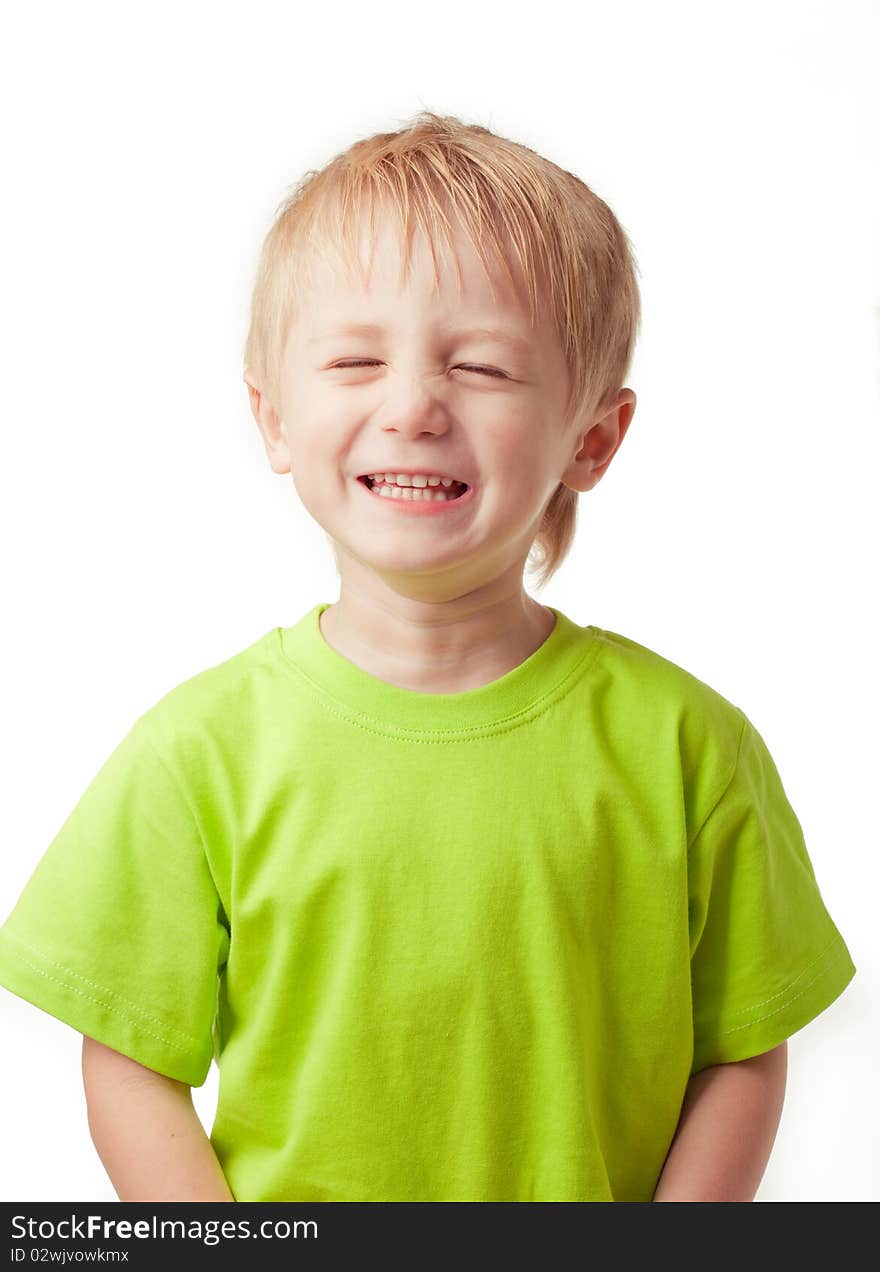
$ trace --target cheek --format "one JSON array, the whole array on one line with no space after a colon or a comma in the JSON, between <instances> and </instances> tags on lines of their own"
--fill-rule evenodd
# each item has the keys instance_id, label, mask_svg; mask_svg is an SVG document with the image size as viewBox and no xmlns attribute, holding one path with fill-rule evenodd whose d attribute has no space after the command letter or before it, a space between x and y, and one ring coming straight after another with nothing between
<instances>
[{"instance_id":1,"label":"cheek","mask_svg":"<svg viewBox=\"0 0 880 1272\"><path fill-rule=\"evenodd\" d=\"M535 429L524 423L508 418L490 426L481 433L479 446L478 467L483 467L487 474L519 483L535 472L539 459Z\"/></svg>"},{"instance_id":2,"label":"cheek","mask_svg":"<svg viewBox=\"0 0 880 1272\"><path fill-rule=\"evenodd\" d=\"M326 489L338 482L339 474L344 470L346 452L349 446L348 435L337 417L315 411L309 415L308 419L299 423L291 436L291 453L301 474L308 475L311 481Z\"/></svg>"}]
</instances>

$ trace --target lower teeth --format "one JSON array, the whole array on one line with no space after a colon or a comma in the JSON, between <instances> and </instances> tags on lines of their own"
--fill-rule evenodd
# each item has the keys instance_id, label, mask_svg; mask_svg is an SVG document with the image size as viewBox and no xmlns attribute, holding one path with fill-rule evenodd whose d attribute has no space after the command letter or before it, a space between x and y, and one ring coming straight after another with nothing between
<instances>
[{"instance_id":1,"label":"lower teeth","mask_svg":"<svg viewBox=\"0 0 880 1272\"><path fill-rule=\"evenodd\" d=\"M370 487L372 492L383 498L400 498L410 501L418 501L431 502L436 501L445 502L457 499L464 493L464 488L459 489L453 494L447 490L439 490L438 488L393 486L386 484Z\"/></svg>"}]
</instances>

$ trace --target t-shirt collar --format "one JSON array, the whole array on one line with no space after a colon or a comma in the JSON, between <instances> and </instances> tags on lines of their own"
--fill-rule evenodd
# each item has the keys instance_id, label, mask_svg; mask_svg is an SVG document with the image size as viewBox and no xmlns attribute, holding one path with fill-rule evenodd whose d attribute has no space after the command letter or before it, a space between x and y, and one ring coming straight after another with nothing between
<instances>
[{"instance_id":1,"label":"t-shirt collar","mask_svg":"<svg viewBox=\"0 0 880 1272\"><path fill-rule=\"evenodd\" d=\"M282 656L328 704L354 717L396 732L424 734L434 732L467 736L477 730L515 727L536 714L569 689L585 662L597 649L599 628L581 627L554 606L547 606L556 617L556 624L543 642L528 658L502 676L482 686L458 692L437 694L415 691L385 682L345 658L325 640L318 621L331 602L319 602L293 626L276 629Z\"/></svg>"}]
</instances>

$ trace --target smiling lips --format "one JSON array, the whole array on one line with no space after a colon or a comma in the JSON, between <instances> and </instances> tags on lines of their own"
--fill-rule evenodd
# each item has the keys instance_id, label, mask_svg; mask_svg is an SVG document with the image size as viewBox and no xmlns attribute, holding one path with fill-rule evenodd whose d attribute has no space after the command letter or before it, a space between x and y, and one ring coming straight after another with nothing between
<instances>
[{"instance_id":1,"label":"smiling lips","mask_svg":"<svg viewBox=\"0 0 880 1272\"><path fill-rule=\"evenodd\" d=\"M379 497L416 504L438 504L452 502L462 497L469 488L467 484L451 477L440 474L377 472L362 476L358 480Z\"/></svg>"},{"instance_id":2,"label":"smiling lips","mask_svg":"<svg viewBox=\"0 0 880 1272\"><path fill-rule=\"evenodd\" d=\"M425 483L421 486L388 481L383 477L380 482L368 477L358 479L375 496L398 503L417 504L443 504L455 501L462 497L468 489L464 484L449 479L448 484L435 479L433 483Z\"/></svg>"}]
</instances>

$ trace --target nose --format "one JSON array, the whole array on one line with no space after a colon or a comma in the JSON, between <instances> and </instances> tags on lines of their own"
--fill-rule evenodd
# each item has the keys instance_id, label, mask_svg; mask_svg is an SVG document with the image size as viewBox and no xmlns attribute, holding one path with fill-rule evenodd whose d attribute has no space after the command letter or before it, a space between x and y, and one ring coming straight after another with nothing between
<instances>
[{"instance_id":1,"label":"nose","mask_svg":"<svg viewBox=\"0 0 880 1272\"><path fill-rule=\"evenodd\" d=\"M441 435L448 430L450 421L447 407L424 382L414 376L404 381L398 381L394 390L390 391L379 413L379 423L383 429L398 432L406 436L416 437L426 433Z\"/></svg>"}]
</instances>

